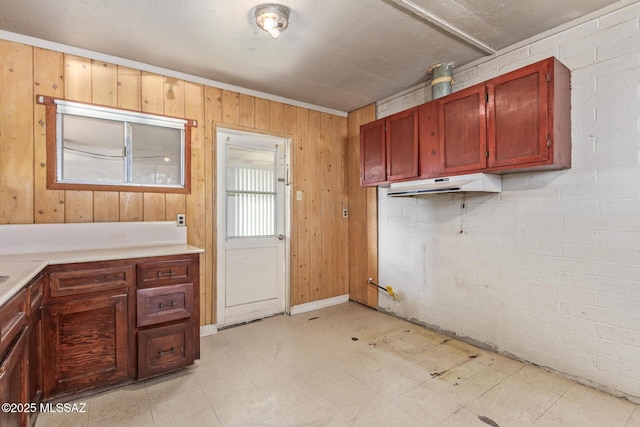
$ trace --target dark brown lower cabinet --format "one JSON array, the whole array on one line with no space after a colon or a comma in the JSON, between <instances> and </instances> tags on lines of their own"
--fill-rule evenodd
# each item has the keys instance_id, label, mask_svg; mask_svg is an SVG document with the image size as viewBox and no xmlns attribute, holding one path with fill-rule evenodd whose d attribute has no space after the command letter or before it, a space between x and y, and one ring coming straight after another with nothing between
<instances>
[{"instance_id":1,"label":"dark brown lower cabinet","mask_svg":"<svg viewBox=\"0 0 640 427\"><path fill-rule=\"evenodd\" d=\"M198 289L199 267L198 254L178 257L159 259L152 259L137 264L137 288L136 295L137 307L138 351L138 378L146 378L179 369L192 364L199 355L199 293Z\"/></svg>"},{"instance_id":2,"label":"dark brown lower cabinet","mask_svg":"<svg viewBox=\"0 0 640 427\"><path fill-rule=\"evenodd\" d=\"M44 396L83 390L115 383L128 379L129 357L129 341L128 298L127 294L121 294L83 299L44 306L43 319L45 327L44 340L45 353L44 370Z\"/></svg>"},{"instance_id":3,"label":"dark brown lower cabinet","mask_svg":"<svg viewBox=\"0 0 640 427\"><path fill-rule=\"evenodd\" d=\"M29 402L37 402L41 400L42 394L42 314L39 308L38 310L31 314L30 324L29 345Z\"/></svg>"},{"instance_id":4,"label":"dark brown lower cabinet","mask_svg":"<svg viewBox=\"0 0 640 427\"><path fill-rule=\"evenodd\" d=\"M0 306L0 403L14 404L10 411L0 411L0 427L15 426L25 427L35 423L40 402L65 395L70 400L72 394L159 375L191 365L199 356L199 254L182 255L71 264L52 265Z\"/></svg>"},{"instance_id":5,"label":"dark brown lower cabinet","mask_svg":"<svg viewBox=\"0 0 640 427\"><path fill-rule=\"evenodd\" d=\"M43 349L43 396L45 400L75 393L133 381L173 371L192 364L199 356L199 254L180 255L59 265L50 265L46 270L42 311Z\"/></svg>"},{"instance_id":6,"label":"dark brown lower cabinet","mask_svg":"<svg viewBox=\"0 0 640 427\"><path fill-rule=\"evenodd\" d=\"M43 393L43 380L42 361L43 341L42 318L43 282L43 276L40 276L27 287L28 295L28 306L30 310L29 321L28 352L29 356L28 383L28 402L31 404L37 404L42 401ZM34 425L38 412L33 410L30 414L30 424Z\"/></svg>"},{"instance_id":7,"label":"dark brown lower cabinet","mask_svg":"<svg viewBox=\"0 0 640 427\"><path fill-rule=\"evenodd\" d=\"M28 402L28 371L29 353L28 344L29 340L28 307L28 295L26 289L21 289L0 307L0 403L11 405L7 408L3 406L0 416L0 427L9 426L28 426L29 413L23 409Z\"/></svg>"},{"instance_id":8,"label":"dark brown lower cabinet","mask_svg":"<svg viewBox=\"0 0 640 427\"><path fill-rule=\"evenodd\" d=\"M19 405L28 403L28 344L29 328L25 326L15 342L10 348L9 352L5 355L0 366L0 394L3 404L7 403L15 406L9 408L9 412L4 410L0 411L0 426L4 427L11 426L27 426L29 413L21 409Z\"/></svg>"}]
</instances>

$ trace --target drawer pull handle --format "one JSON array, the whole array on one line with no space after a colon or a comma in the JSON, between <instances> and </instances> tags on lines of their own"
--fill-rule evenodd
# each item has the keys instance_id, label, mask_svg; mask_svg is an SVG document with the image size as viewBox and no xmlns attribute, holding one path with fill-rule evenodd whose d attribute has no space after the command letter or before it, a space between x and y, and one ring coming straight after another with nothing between
<instances>
[{"instance_id":1,"label":"drawer pull handle","mask_svg":"<svg viewBox=\"0 0 640 427\"><path fill-rule=\"evenodd\" d=\"M158 304L158 308L161 309L167 307L173 307L177 305L177 302L172 300L170 303L160 303Z\"/></svg>"},{"instance_id":2,"label":"drawer pull handle","mask_svg":"<svg viewBox=\"0 0 640 427\"><path fill-rule=\"evenodd\" d=\"M162 271L158 271L157 273L157 277L159 278L166 277L171 277L175 275L175 272L172 270L168 271L170 272L164 273Z\"/></svg>"},{"instance_id":3,"label":"drawer pull handle","mask_svg":"<svg viewBox=\"0 0 640 427\"><path fill-rule=\"evenodd\" d=\"M162 357L169 354L174 354L176 351L177 350L173 347L172 346L170 350L163 351L159 351L158 353L159 357Z\"/></svg>"}]
</instances>

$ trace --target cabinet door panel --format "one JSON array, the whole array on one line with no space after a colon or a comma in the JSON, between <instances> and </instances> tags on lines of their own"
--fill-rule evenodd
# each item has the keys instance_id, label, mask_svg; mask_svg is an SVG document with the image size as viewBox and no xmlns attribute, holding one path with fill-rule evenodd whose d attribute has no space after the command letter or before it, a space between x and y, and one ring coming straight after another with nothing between
<instances>
[{"instance_id":1,"label":"cabinet door panel","mask_svg":"<svg viewBox=\"0 0 640 427\"><path fill-rule=\"evenodd\" d=\"M378 120L361 126L360 137L360 178L361 186L377 185L386 182L386 161L385 138L385 120Z\"/></svg>"},{"instance_id":2,"label":"cabinet door panel","mask_svg":"<svg viewBox=\"0 0 640 427\"><path fill-rule=\"evenodd\" d=\"M44 306L43 316L45 328L44 341L45 353L44 379L45 395L56 393L81 390L118 382L128 377L128 330L127 295L118 295Z\"/></svg>"},{"instance_id":3,"label":"cabinet door panel","mask_svg":"<svg viewBox=\"0 0 640 427\"><path fill-rule=\"evenodd\" d=\"M441 170L444 174L455 173L475 172L486 167L486 144L485 89L484 85L477 85L447 96L439 100L439 119L441 162Z\"/></svg>"},{"instance_id":4,"label":"cabinet door panel","mask_svg":"<svg viewBox=\"0 0 640 427\"><path fill-rule=\"evenodd\" d=\"M492 80L487 83L489 97L488 118L489 167L494 167L546 162L549 157L549 149L546 144L549 136L549 103L548 62L541 62Z\"/></svg>"},{"instance_id":5,"label":"cabinet door panel","mask_svg":"<svg viewBox=\"0 0 640 427\"><path fill-rule=\"evenodd\" d=\"M418 108L414 108L393 115L387 119L386 128L387 176L388 181L417 177L418 175Z\"/></svg>"},{"instance_id":6,"label":"cabinet door panel","mask_svg":"<svg viewBox=\"0 0 640 427\"><path fill-rule=\"evenodd\" d=\"M438 111L438 100L426 103L420 106L419 113L419 162L420 172L419 176L422 178L431 178L439 176L441 166L440 161Z\"/></svg>"},{"instance_id":7,"label":"cabinet door panel","mask_svg":"<svg viewBox=\"0 0 640 427\"><path fill-rule=\"evenodd\" d=\"M19 337L9 349L9 351L2 361L0 368L1 375L0 378L0 398L3 403L21 403L25 404L29 403L27 394L28 368L28 351L27 347L29 330L28 328L23 328ZM28 426L28 412L18 412L0 411L0 426Z\"/></svg>"}]
</instances>

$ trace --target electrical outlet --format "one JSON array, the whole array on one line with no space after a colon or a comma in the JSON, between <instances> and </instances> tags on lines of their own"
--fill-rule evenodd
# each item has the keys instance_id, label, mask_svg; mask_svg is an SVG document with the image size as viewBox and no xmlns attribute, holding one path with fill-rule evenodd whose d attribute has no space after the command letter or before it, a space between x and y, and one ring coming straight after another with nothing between
<instances>
[{"instance_id":1,"label":"electrical outlet","mask_svg":"<svg viewBox=\"0 0 640 427\"><path fill-rule=\"evenodd\" d=\"M186 215L184 214L177 214L176 220L177 222L177 226L186 226Z\"/></svg>"},{"instance_id":2,"label":"electrical outlet","mask_svg":"<svg viewBox=\"0 0 640 427\"><path fill-rule=\"evenodd\" d=\"M348 213L347 209L343 209L342 214L343 218L347 218L348 217Z\"/></svg>"}]
</instances>

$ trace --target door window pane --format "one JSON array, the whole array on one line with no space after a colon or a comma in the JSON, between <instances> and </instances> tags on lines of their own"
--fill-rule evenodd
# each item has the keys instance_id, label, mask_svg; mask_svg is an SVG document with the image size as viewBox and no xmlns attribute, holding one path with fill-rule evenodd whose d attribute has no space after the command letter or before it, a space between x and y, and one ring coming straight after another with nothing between
<instances>
[{"instance_id":1,"label":"door window pane","mask_svg":"<svg viewBox=\"0 0 640 427\"><path fill-rule=\"evenodd\" d=\"M227 237L275 236L276 171L276 151L258 150L232 146L227 146L227 169L226 186L227 208Z\"/></svg>"}]
</instances>

